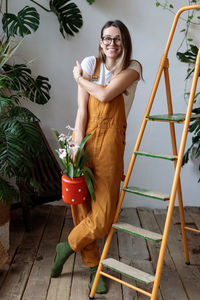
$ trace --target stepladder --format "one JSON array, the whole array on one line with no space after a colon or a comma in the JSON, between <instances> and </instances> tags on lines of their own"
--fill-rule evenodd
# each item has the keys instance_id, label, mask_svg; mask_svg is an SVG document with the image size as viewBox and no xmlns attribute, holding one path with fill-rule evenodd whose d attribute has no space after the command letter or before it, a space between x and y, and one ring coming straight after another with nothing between
<instances>
[{"instance_id":1,"label":"stepladder","mask_svg":"<svg viewBox=\"0 0 200 300\"><path fill-rule=\"evenodd\" d=\"M186 264L190 264L188 246L186 234L187 230L193 230L200 233L200 231L186 226L184 214L180 176L185 148L190 121L200 119L200 114L192 114L198 79L200 72L200 47L197 55L188 103L185 113L174 113L173 109L170 83L168 54L177 25L179 18L183 12L194 9L200 9L200 5L190 5L181 8L175 16L163 54L161 58L159 66L150 96L136 141L120 194L118 204L112 226L107 236L94 282L89 297L90 299L94 299L95 293L100 276L104 276L116 281L119 283L147 296L152 300L156 300L160 283L164 260L176 196L177 194L179 210L185 261ZM119 230L124 232L124 234L131 234L138 237L151 240L155 242L160 243L160 247L155 274L150 274L123 263L107 256L110 244L115 230ZM119 222L118 220L124 198L126 193L130 193L161 200L169 202L164 227L162 234L152 232L147 229L134 226L130 224ZM173 162L174 166L171 189L169 194L154 191L140 187L133 186L129 183L131 175L134 171L134 165L137 157L144 157L167 160ZM160 122L165 122L169 123L169 128L171 140L172 154L163 154L140 151L140 147L146 127L149 121ZM165 115L151 115L151 111L160 82L162 74L164 76L165 90L167 102L167 110ZM138 281L144 283L144 288L140 288L136 285L109 274L105 270L110 269L117 273L124 274L123 278L128 277L134 280L132 282ZM180 142L178 148L177 145L175 130L175 123L182 124L182 132ZM151 292L145 290L145 285L151 285Z\"/></svg>"}]
</instances>

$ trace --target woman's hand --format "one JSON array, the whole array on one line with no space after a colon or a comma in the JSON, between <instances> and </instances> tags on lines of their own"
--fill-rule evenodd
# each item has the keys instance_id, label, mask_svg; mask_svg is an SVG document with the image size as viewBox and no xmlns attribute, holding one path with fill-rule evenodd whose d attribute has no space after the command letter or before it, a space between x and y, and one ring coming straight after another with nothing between
<instances>
[{"instance_id":1,"label":"woman's hand","mask_svg":"<svg viewBox=\"0 0 200 300\"><path fill-rule=\"evenodd\" d=\"M76 60L76 65L73 70L73 74L74 78L78 84L79 79L82 75L83 71L82 70L81 65L78 60L77 62Z\"/></svg>"}]
</instances>

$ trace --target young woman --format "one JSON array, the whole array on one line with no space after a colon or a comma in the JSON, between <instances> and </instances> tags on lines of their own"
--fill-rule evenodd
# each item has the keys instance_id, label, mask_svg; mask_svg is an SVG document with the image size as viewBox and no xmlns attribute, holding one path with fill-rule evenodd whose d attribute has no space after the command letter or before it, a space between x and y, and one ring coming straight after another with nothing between
<instances>
[{"instance_id":1,"label":"young woman","mask_svg":"<svg viewBox=\"0 0 200 300\"><path fill-rule=\"evenodd\" d=\"M57 256L52 268L51 277L58 277L62 271L63 265L69 256L74 252L81 252L83 263L91 269L91 279L90 288L92 286L99 262L99 252L97 243L97 239L105 237L111 226L114 217L119 194L120 184L123 174L123 159L125 143L126 121L129 112L134 98L136 87L142 72L140 63L134 60L131 60L132 46L130 35L126 26L120 20L115 21L108 21L102 28L99 46L99 53L98 58L92 57L86 57L81 64L77 61L73 71L74 78L78 85L78 108L75 125L75 138L76 144L80 144L85 135L92 134L87 143L89 155L93 159L89 162L89 166L93 169L96 183L95 193L96 197L96 202L90 199L84 204L72 206L72 213L75 226L69 235L67 243L59 243L56 248ZM107 289L102 276L100 278L96 293L106 293Z\"/></svg>"}]
</instances>

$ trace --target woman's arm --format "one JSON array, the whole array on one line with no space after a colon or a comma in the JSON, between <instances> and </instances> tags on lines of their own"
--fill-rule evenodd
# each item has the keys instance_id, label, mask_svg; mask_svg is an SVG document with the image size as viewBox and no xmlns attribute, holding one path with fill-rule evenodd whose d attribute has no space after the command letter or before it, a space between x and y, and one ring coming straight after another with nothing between
<instances>
[{"instance_id":1,"label":"woman's arm","mask_svg":"<svg viewBox=\"0 0 200 300\"><path fill-rule=\"evenodd\" d=\"M113 78L109 84L105 87L95 84L90 81L89 82L89 78L84 78L81 74L82 70L79 62L77 62L77 64L74 68L74 77L78 84L83 88L90 94L102 102L108 102L112 100L117 96L124 92L133 82L139 79L139 73L136 71L132 69L128 69L124 70L114 78Z\"/></svg>"},{"instance_id":2,"label":"woman's arm","mask_svg":"<svg viewBox=\"0 0 200 300\"><path fill-rule=\"evenodd\" d=\"M78 86L78 107L76 116L75 127L75 143L79 146L82 140L85 136L86 127L87 123L87 107L89 96L89 95L86 90L79 85Z\"/></svg>"}]
</instances>

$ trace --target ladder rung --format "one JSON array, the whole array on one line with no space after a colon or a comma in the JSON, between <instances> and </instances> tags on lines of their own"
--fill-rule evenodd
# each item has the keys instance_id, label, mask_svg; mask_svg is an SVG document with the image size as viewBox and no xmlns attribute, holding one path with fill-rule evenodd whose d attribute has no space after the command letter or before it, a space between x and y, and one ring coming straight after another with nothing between
<instances>
[{"instance_id":1,"label":"ladder rung","mask_svg":"<svg viewBox=\"0 0 200 300\"><path fill-rule=\"evenodd\" d=\"M133 152L137 155L151 157L155 158L159 158L173 161L176 160L177 160L177 156L175 155L167 155L161 154L151 153L139 151L135 151L137 152Z\"/></svg>"},{"instance_id":2,"label":"ladder rung","mask_svg":"<svg viewBox=\"0 0 200 300\"><path fill-rule=\"evenodd\" d=\"M112 225L112 227L116 229L124 231L137 236L142 237L146 239L151 240L157 242L161 241L162 239L162 235L157 233L152 232L142 228L134 226L133 225L121 222L119 222Z\"/></svg>"},{"instance_id":3,"label":"ladder rung","mask_svg":"<svg viewBox=\"0 0 200 300\"><path fill-rule=\"evenodd\" d=\"M131 278L132 278L137 281L147 284L152 284L154 281L154 276L152 275L137 269L123 263L111 258L108 258L102 261L101 260L102 265L107 267L113 270Z\"/></svg>"},{"instance_id":4,"label":"ladder rung","mask_svg":"<svg viewBox=\"0 0 200 300\"><path fill-rule=\"evenodd\" d=\"M123 189L124 191L132 193L143 196L157 199L164 201L168 201L169 199L169 195L168 195L164 193L155 192L153 191L140 188L131 186Z\"/></svg>"},{"instance_id":5,"label":"ladder rung","mask_svg":"<svg viewBox=\"0 0 200 300\"><path fill-rule=\"evenodd\" d=\"M152 120L164 121L179 122L183 122L185 120L185 116L187 115L180 113L176 113L178 114L168 115L170 114L158 115L150 115L146 117L147 119ZM191 114L191 121L194 120L198 119L200 118L200 114Z\"/></svg>"}]
</instances>

